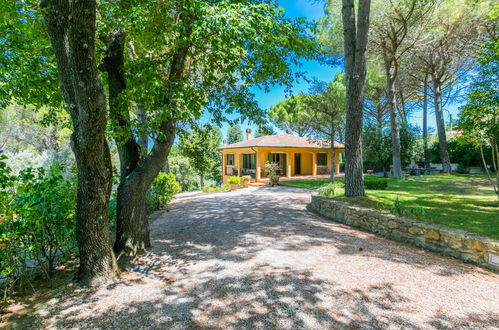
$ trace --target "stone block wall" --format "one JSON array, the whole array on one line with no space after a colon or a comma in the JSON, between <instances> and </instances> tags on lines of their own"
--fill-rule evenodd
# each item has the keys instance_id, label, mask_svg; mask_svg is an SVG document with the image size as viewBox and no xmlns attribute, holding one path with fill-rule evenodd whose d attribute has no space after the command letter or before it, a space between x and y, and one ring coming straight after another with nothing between
<instances>
[{"instance_id":1,"label":"stone block wall","mask_svg":"<svg viewBox=\"0 0 499 330\"><path fill-rule=\"evenodd\" d=\"M497 261L499 257L499 241L463 231L426 223L415 220L384 213L374 210L358 207L335 201L329 198L318 196L312 196L312 200L308 207L308 209L320 215L335 221L371 232L393 240L406 243L448 256L473 263L499 272L499 266L491 263L492 257Z\"/></svg>"}]
</instances>

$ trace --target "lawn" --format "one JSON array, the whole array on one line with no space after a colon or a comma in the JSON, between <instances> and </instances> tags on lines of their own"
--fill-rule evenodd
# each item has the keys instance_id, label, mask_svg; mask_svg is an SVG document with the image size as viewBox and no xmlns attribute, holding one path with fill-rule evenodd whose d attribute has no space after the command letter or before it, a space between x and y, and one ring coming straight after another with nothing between
<instances>
[{"instance_id":1,"label":"lawn","mask_svg":"<svg viewBox=\"0 0 499 330\"><path fill-rule=\"evenodd\" d=\"M418 215L411 216L429 223L438 224L471 232L499 240L499 204L490 184L483 175L435 175L418 177L400 180L389 179L387 190L366 190L366 197L350 198L343 196L343 191L339 190L334 198L341 201L388 212L396 213L394 205L398 202L399 209L408 210L416 210ZM279 184L303 188L316 189L328 183L328 179L318 179L316 180L288 181Z\"/></svg>"}]
</instances>

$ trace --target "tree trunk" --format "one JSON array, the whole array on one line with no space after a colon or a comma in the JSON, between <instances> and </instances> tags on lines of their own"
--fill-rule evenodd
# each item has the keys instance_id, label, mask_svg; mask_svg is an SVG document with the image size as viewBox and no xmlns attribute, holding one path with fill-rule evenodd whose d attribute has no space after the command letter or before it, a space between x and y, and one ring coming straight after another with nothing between
<instances>
[{"instance_id":1,"label":"tree trunk","mask_svg":"<svg viewBox=\"0 0 499 330\"><path fill-rule=\"evenodd\" d=\"M200 186L202 190L204 187L204 175L201 174L200 177Z\"/></svg>"},{"instance_id":2,"label":"tree trunk","mask_svg":"<svg viewBox=\"0 0 499 330\"><path fill-rule=\"evenodd\" d=\"M428 120L428 77L426 74L424 82L423 97L423 136L424 152L425 166L426 168L430 168L430 164L428 144L428 128L427 124Z\"/></svg>"},{"instance_id":3,"label":"tree trunk","mask_svg":"<svg viewBox=\"0 0 499 330\"><path fill-rule=\"evenodd\" d=\"M80 262L78 278L85 285L99 285L115 278L119 273L111 245L109 232L108 211L112 180L111 158L105 135L107 120L106 96L99 80L95 56L95 36L96 2L92 0L83 0L70 3L64 0L47 0L40 3L45 17L47 30L57 61L61 91L69 109L73 125L73 132L71 140L78 170L76 222L76 231Z\"/></svg>"},{"instance_id":4,"label":"tree trunk","mask_svg":"<svg viewBox=\"0 0 499 330\"><path fill-rule=\"evenodd\" d=\"M370 0L359 0L358 11L358 20L356 24L354 0L343 0L342 16L344 35L345 64L347 85L346 116L346 135L345 140L346 144L345 157L345 196L365 196L363 173L362 138L363 114L364 90L366 71L366 55L369 25Z\"/></svg>"},{"instance_id":5,"label":"tree trunk","mask_svg":"<svg viewBox=\"0 0 499 330\"><path fill-rule=\"evenodd\" d=\"M442 108L441 91L441 84L438 78L432 77L434 92L435 114L437 124L437 128L439 141L439 148L440 156L443 168L443 172L450 175L451 168L447 145L447 141L446 136L445 127Z\"/></svg>"},{"instance_id":6,"label":"tree trunk","mask_svg":"<svg viewBox=\"0 0 499 330\"><path fill-rule=\"evenodd\" d=\"M387 82L387 96L390 113L391 136L392 144L392 156L393 174L394 178L398 179L402 179L401 153L400 138L400 132L397 119L396 92L395 87L395 83L397 71L396 63L392 60L385 57L385 66Z\"/></svg>"},{"instance_id":7,"label":"tree trunk","mask_svg":"<svg viewBox=\"0 0 499 330\"><path fill-rule=\"evenodd\" d=\"M334 130L332 127L331 132L332 132L330 136L331 145L330 150L331 148L331 153L330 172L330 182L334 182L335 180L335 153L334 140L335 132L334 134Z\"/></svg>"},{"instance_id":8,"label":"tree trunk","mask_svg":"<svg viewBox=\"0 0 499 330\"><path fill-rule=\"evenodd\" d=\"M106 55L103 62L102 68L108 72L108 80L110 100L110 117L112 121L121 164L120 171L120 182L117 192L116 240L114 246L114 250L119 259L123 256L132 257L150 247L149 226L147 215L146 195L150 185L164 165L175 136L176 122L171 120L163 122L161 127L165 137L162 141L158 140L152 150L147 156L142 153L143 148L136 141L132 131L128 108L128 103L119 97L126 88L123 72L124 58L125 32L121 30L114 30L109 35L106 44Z\"/></svg>"}]
</instances>

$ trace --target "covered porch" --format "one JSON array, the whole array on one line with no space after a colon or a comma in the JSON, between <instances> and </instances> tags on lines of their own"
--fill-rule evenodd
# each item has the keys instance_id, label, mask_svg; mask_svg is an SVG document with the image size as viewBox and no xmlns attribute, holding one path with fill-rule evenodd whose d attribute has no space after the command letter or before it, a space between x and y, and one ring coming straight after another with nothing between
<instances>
[{"instance_id":1,"label":"covered porch","mask_svg":"<svg viewBox=\"0 0 499 330\"><path fill-rule=\"evenodd\" d=\"M333 150L329 149L293 148L288 149L268 148L251 148L250 150L240 149L224 150L223 155L223 181L226 182L226 179L231 176L251 176L257 182L266 183L268 174L265 168L266 162L274 162L279 164L279 173L282 181L289 180L300 180L312 178L328 178L330 174L330 170L332 157L334 157L334 167L335 175L340 175L340 169L341 155L345 149L337 149Z\"/></svg>"}]
</instances>

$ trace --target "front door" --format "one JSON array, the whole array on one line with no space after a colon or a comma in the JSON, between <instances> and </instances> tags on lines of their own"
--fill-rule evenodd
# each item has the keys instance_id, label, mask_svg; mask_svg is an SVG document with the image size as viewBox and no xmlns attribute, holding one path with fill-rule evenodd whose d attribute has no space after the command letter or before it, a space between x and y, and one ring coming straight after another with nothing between
<instances>
[{"instance_id":1,"label":"front door","mask_svg":"<svg viewBox=\"0 0 499 330\"><path fill-rule=\"evenodd\" d=\"M297 153L296 155L295 153L295 175L300 175L301 173L301 154Z\"/></svg>"}]
</instances>

